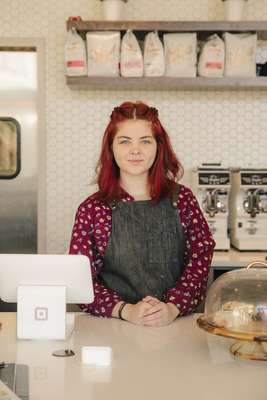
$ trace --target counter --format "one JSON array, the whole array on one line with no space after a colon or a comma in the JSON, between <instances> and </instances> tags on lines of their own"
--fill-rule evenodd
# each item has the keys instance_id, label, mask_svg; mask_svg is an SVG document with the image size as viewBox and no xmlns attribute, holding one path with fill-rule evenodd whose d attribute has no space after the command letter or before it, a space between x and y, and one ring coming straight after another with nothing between
<instances>
[{"instance_id":1,"label":"counter","mask_svg":"<svg viewBox=\"0 0 267 400\"><path fill-rule=\"evenodd\" d=\"M165 399L206 400L266 400L266 385L267 363L262 362L242 361L233 359L228 350L232 340L214 336L203 331L196 324L197 315L180 318L170 325L162 328L149 328L137 326L115 319L98 318L78 313L75 318L75 331L68 341L37 341L17 340L15 332L16 326L16 313L0 313L2 328L0 332L0 348L1 358L6 362L26 363L29 367L30 385L30 400L68 400L79 399L102 400L106 399L127 400L161 400ZM83 365L81 361L81 350L82 346L106 346L112 349L111 365L104 367ZM56 358L51 355L54 350L71 347L77 355L67 358Z\"/></svg>"},{"instance_id":2,"label":"counter","mask_svg":"<svg viewBox=\"0 0 267 400\"><path fill-rule=\"evenodd\" d=\"M212 266L223 266L236 267L240 268L241 267L245 267L253 261L267 261L267 252L262 252L254 251L256 252L246 251L242 252L232 248L228 251L215 251L212 262Z\"/></svg>"}]
</instances>

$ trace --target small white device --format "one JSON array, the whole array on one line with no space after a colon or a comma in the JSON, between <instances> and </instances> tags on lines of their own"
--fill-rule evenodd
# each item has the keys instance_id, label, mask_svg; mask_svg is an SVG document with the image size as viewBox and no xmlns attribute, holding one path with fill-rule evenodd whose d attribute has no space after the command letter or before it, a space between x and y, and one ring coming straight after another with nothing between
<instances>
[{"instance_id":1,"label":"small white device","mask_svg":"<svg viewBox=\"0 0 267 400\"><path fill-rule=\"evenodd\" d=\"M66 339L68 328L66 322L66 303L91 303L94 298L89 259L85 256L79 255L50 255L28 254L0 254L0 295L3 301L10 302L17 302L17 337L21 339Z\"/></svg>"},{"instance_id":2,"label":"small white device","mask_svg":"<svg viewBox=\"0 0 267 400\"><path fill-rule=\"evenodd\" d=\"M81 353L82 357L82 363L85 364L94 366L98 366L109 367L111 364L112 355L112 351L111 347L95 346L83 346L82 349Z\"/></svg>"}]
</instances>

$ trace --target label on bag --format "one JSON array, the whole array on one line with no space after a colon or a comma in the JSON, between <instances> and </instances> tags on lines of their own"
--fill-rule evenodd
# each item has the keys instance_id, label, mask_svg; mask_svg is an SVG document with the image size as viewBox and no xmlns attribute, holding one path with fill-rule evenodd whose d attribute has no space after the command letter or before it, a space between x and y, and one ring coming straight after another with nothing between
<instances>
[{"instance_id":1,"label":"label on bag","mask_svg":"<svg viewBox=\"0 0 267 400\"><path fill-rule=\"evenodd\" d=\"M67 63L67 67L84 67L86 63L84 62L86 61L79 60L79 61L77 60L75 61L68 61Z\"/></svg>"},{"instance_id":2,"label":"label on bag","mask_svg":"<svg viewBox=\"0 0 267 400\"><path fill-rule=\"evenodd\" d=\"M208 62L204 65L206 65L206 68L215 69L222 69L222 63L218 62Z\"/></svg>"}]
</instances>

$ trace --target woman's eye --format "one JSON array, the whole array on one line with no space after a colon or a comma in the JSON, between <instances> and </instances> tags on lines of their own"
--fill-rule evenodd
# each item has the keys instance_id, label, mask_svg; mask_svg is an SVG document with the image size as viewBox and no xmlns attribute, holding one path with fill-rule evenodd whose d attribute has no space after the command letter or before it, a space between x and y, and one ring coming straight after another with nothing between
<instances>
[{"instance_id":1,"label":"woman's eye","mask_svg":"<svg viewBox=\"0 0 267 400\"><path fill-rule=\"evenodd\" d=\"M119 144L128 144L130 141L126 139L119 141Z\"/></svg>"},{"instance_id":2,"label":"woman's eye","mask_svg":"<svg viewBox=\"0 0 267 400\"><path fill-rule=\"evenodd\" d=\"M150 144L151 142L151 141L147 139L143 139L145 140L142 140L142 143L146 144Z\"/></svg>"}]
</instances>

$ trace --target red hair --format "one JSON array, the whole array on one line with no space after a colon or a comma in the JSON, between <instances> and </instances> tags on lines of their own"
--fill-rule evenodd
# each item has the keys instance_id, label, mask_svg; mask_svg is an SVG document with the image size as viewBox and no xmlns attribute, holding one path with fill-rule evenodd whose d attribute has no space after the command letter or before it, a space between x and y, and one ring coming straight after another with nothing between
<instances>
[{"instance_id":1,"label":"red hair","mask_svg":"<svg viewBox=\"0 0 267 400\"><path fill-rule=\"evenodd\" d=\"M154 108L147 105L141 102L124 102L119 107L115 107L111 115L110 121L106 129L103 137L101 153L97 166L97 181L99 189L97 197L103 201L108 202L121 199L123 192L119 184L119 180L120 172L113 155L112 146L113 141L118 129L117 123L132 119L140 119L150 121L153 134L157 144L157 152L155 160L149 172L148 178L148 182L151 198L156 202L163 198L170 196L174 189L176 182L183 176L183 169L172 148L169 137L162 125L158 117L158 111Z\"/></svg>"}]
</instances>

